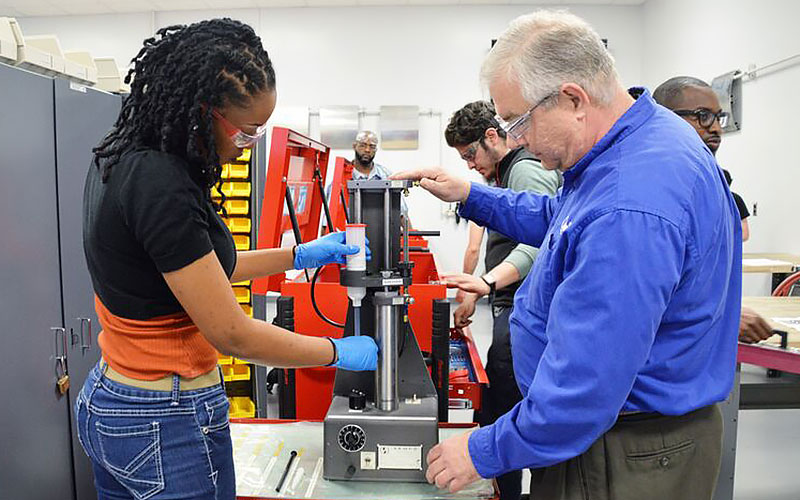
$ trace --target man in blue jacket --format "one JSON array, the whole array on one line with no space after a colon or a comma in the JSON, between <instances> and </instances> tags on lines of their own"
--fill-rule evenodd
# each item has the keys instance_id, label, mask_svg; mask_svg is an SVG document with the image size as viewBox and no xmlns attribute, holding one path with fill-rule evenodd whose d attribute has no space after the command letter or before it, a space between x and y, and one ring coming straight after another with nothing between
<instances>
[{"instance_id":1,"label":"man in blue jacket","mask_svg":"<svg viewBox=\"0 0 800 500\"><path fill-rule=\"evenodd\" d=\"M675 114L656 104L646 90L635 101L619 83L613 60L596 32L583 20L565 12L540 11L514 20L489 54L482 69L502 125L510 137L540 159L544 167L564 172L563 191L553 197L486 187L435 169L407 173L401 177L421 179L421 186L445 201L462 201L462 216L540 249L536 261L516 295L510 323L515 373L524 399L492 425L442 442L429 453L427 478L438 486L455 492L479 477L494 477L510 470L532 467L531 499L710 499L716 483L721 453L722 423L717 403L727 398L734 377L741 290L741 230L737 210L720 169L693 129Z\"/></svg>"}]
</instances>

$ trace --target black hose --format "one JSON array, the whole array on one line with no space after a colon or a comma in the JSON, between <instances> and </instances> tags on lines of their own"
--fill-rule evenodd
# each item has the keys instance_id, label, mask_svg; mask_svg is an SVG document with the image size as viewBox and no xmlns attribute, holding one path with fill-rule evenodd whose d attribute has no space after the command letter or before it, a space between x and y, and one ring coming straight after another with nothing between
<instances>
[{"instance_id":1,"label":"black hose","mask_svg":"<svg viewBox=\"0 0 800 500\"><path fill-rule=\"evenodd\" d=\"M398 358L403 354L406 343L406 339L410 331L413 336L413 329L411 325L410 319L408 316L408 307L406 307L406 318L408 318L402 339L402 341L399 349Z\"/></svg>"},{"instance_id":2,"label":"black hose","mask_svg":"<svg viewBox=\"0 0 800 500\"><path fill-rule=\"evenodd\" d=\"M336 322L330 319L323 314L319 308L316 301L315 292L315 286L319 275L321 271L324 266L322 266L317 268L315 272L311 281L311 286L310 291L312 306L317 315L324 321L329 324L337 328L345 329L345 325Z\"/></svg>"},{"instance_id":3,"label":"black hose","mask_svg":"<svg viewBox=\"0 0 800 500\"><path fill-rule=\"evenodd\" d=\"M344 214L346 224L350 222L348 213L348 209L346 201L343 190L339 190L340 200Z\"/></svg>"}]
</instances>

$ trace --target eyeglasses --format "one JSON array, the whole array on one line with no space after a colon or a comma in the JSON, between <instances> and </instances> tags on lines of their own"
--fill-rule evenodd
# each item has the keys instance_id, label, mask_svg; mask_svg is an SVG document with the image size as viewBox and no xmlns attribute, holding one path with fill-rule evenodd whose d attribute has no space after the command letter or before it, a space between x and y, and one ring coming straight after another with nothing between
<instances>
[{"instance_id":1,"label":"eyeglasses","mask_svg":"<svg viewBox=\"0 0 800 500\"><path fill-rule=\"evenodd\" d=\"M547 100L558 95L559 91L557 91L547 95L534 105L528 111L512 121L508 122L498 115L495 115L495 119L503 130L517 142L522 140L524 134L528 129L530 124L532 112Z\"/></svg>"},{"instance_id":2,"label":"eyeglasses","mask_svg":"<svg viewBox=\"0 0 800 500\"><path fill-rule=\"evenodd\" d=\"M253 145L264 136L267 130L267 122L257 128L255 134L251 135L244 132L239 128L234 125L215 109L212 109L213 116L220 120L226 130L228 136L237 148L247 148Z\"/></svg>"},{"instance_id":3,"label":"eyeglasses","mask_svg":"<svg viewBox=\"0 0 800 500\"><path fill-rule=\"evenodd\" d=\"M673 110L678 116L690 116L695 118L700 126L704 128L710 128L713 124L715 120L719 122L721 128L725 128L728 122L729 116L730 116L728 112L720 110L719 112L715 113L706 108L698 108L693 110L682 110L684 109Z\"/></svg>"},{"instance_id":4,"label":"eyeglasses","mask_svg":"<svg viewBox=\"0 0 800 500\"><path fill-rule=\"evenodd\" d=\"M474 162L477 152L478 145L481 140L477 140L470 144L470 146L465 150L463 154L460 154L460 157L466 162Z\"/></svg>"}]
</instances>

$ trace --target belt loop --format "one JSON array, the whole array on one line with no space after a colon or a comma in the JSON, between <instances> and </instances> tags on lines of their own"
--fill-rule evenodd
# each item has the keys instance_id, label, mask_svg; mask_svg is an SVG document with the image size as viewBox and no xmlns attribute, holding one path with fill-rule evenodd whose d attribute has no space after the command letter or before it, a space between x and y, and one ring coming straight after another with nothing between
<instances>
[{"instance_id":1,"label":"belt loop","mask_svg":"<svg viewBox=\"0 0 800 500\"><path fill-rule=\"evenodd\" d=\"M107 368L107 364L102 358L95 367L93 371L95 371L94 375L96 376L95 380L88 394L85 394L85 400L87 407L89 407L93 398L95 391L101 386L101 382ZM91 372L88 376L92 376Z\"/></svg>"},{"instance_id":2,"label":"belt loop","mask_svg":"<svg viewBox=\"0 0 800 500\"><path fill-rule=\"evenodd\" d=\"M171 406L178 406L180 401L180 375L173 373L173 384L171 396Z\"/></svg>"},{"instance_id":3,"label":"belt loop","mask_svg":"<svg viewBox=\"0 0 800 500\"><path fill-rule=\"evenodd\" d=\"M100 386L102 378L105 376L108 367L108 363L103 359L101 358L97 365L98 371L97 377L95 381L94 386L96 388Z\"/></svg>"}]
</instances>

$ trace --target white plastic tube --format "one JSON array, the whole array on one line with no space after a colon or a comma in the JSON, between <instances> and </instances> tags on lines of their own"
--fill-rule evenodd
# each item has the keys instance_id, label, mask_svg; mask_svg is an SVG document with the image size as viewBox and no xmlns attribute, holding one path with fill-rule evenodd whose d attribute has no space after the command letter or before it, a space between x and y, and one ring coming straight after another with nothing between
<instances>
[{"instance_id":1,"label":"white plastic tube","mask_svg":"<svg viewBox=\"0 0 800 500\"><path fill-rule=\"evenodd\" d=\"M360 247L358 253L346 256L346 269L350 271L366 271L366 224L347 224L345 228L346 236L346 244ZM362 299L366 296L366 287L347 287L347 293L352 302L354 307L360 307Z\"/></svg>"}]
</instances>

